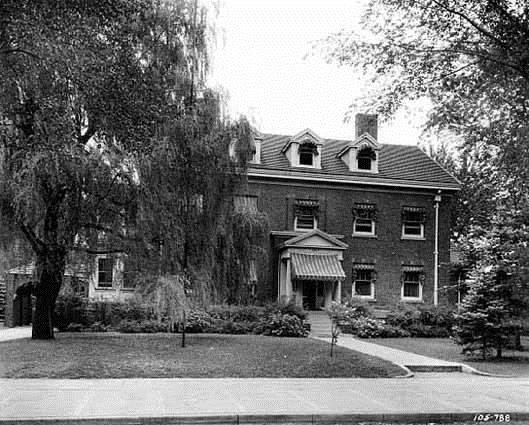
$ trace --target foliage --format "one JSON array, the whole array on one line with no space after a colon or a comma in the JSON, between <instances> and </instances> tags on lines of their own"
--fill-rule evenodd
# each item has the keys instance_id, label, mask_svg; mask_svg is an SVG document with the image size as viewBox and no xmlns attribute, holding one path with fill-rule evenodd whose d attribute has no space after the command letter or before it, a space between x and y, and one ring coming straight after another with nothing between
<instances>
[{"instance_id":1,"label":"foliage","mask_svg":"<svg viewBox=\"0 0 529 425\"><path fill-rule=\"evenodd\" d=\"M457 202L457 215L454 228L456 236L465 235L473 225L487 226L495 209L494 196L502 190L501 186L512 179L527 198L528 163L529 81L527 47L529 36L528 5L523 1L426 0L418 2L406 0L371 0L365 14L362 31L343 31L320 41L319 46L328 60L360 70L370 78L369 90L362 105L389 117L412 100L427 97L433 105L426 128L434 134L455 139L456 150L448 162L442 161L463 182L463 189Z\"/></svg>"},{"instance_id":2,"label":"foliage","mask_svg":"<svg viewBox=\"0 0 529 425\"><path fill-rule=\"evenodd\" d=\"M54 325L61 331L68 330L70 325L78 325L89 329L98 322L107 327L116 327L122 320L133 321L143 321L155 319L154 311L152 306L134 299L128 300L123 302L95 301L74 295L60 295L57 300L54 321Z\"/></svg>"},{"instance_id":3,"label":"foliage","mask_svg":"<svg viewBox=\"0 0 529 425\"><path fill-rule=\"evenodd\" d=\"M236 322L257 322L263 313L263 308L251 305L212 305L214 306L209 306L207 310L211 317L216 319L229 320Z\"/></svg>"},{"instance_id":4,"label":"foliage","mask_svg":"<svg viewBox=\"0 0 529 425\"><path fill-rule=\"evenodd\" d=\"M368 317L372 316L372 310L368 304L364 302L351 299L343 303L332 302L330 307L326 310L329 316L332 320L335 320L339 324L343 323L344 324L352 320L357 319L361 317Z\"/></svg>"},{"instance_id":5,"label":"foliage","mask_svg":"<svg viewBox=\"0 0 529 425\"><path fill-rule=\"evenodd\" d=\"M117 329L118 331L124 333L150 333L167 332L167 325L154 320L132 321L134 320L123 320L118 324Z\"/></svg>"},{"instance_id":6,"label":"foliage","mask_svg":"<svg viewBox=\"0 0 529 425\"><path fill-rule=\"evenodd\" d=\"M280 312L275 312L264 316L256 327L255 332L260 334L272 336L285 337L307 337L308 332L303 325L303 320L296 315L284 314Z\"/></svg>"},{"instance_id":7,"label":"foliage","mask_svg":"<svg viewBox=\"0 0 529 425\"><path fill-rule=\"evenodd\" d=\"M358 317L357 319L353 319L345 323L342 329L343 333L351 333L361 338L384 338L405 337L410 336L410 333L396 326L385 324L382 320L366 317Z\"/></svg>"},{"instance_id":8,"label":"foliage","mask_svg":"<svg viewBox=\"0 0 529 425\"><path fill-rule=\"evenodd\" d=\"M304 321L307 317L307 312L303 308L303 307L297 304L295 299L291 298L293 299L287 300L282 299L271 303L268 303L265 307L265 314L279 314L295 316Z\"/></svg>"},{"instance_id":9,"label":"foliage","mask_svg":"<svg viewBox=\"0 0 529 425\"><path fill-rule=\"evenodd\" d=\"M186 331L192 333L199 333L208 332L212 325L212 319L211 315L207 312L201 309L191 309L186 316Z\"/></svg>"}]
</instances>

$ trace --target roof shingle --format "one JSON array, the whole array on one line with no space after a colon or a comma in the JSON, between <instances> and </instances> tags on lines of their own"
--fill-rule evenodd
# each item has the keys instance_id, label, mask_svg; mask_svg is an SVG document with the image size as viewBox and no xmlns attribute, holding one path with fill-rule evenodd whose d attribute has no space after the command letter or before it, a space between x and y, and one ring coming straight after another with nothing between
<instances>
[{"instance_id":1,"label":"roof shingle","mask_svg":"<svg viewBox=\"0 0 529 425\"><path fill-rule=\"evenodd\" d=\"M296 176L326 178L338 178L339 180L364 183L375 182L395 183L397 185L407 183L421 185L434 188L440 186L444 188L458 190L460 185L457 180L416 146L381 144L377 174L361 172L351 172L343 161L335 156L352 141L347 140L325 139L322 148L321 169L313 169L292 167L285 155L280 151L289 140L290 136L266 134L263 138L261 152L261 165L252 164L250 170L259 174L266 170L270 172L278 172L292 177Z\"/></svg>"}]
</instances>

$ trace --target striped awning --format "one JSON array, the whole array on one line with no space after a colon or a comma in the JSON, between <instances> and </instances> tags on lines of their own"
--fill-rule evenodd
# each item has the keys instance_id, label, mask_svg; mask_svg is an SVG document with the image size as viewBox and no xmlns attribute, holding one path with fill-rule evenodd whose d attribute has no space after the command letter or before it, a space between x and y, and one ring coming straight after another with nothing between
<instances>
[{"instance_id":1,"label":"striped awning","mask_svg":"<svg viewBox=\"0 0 529 425\"><path fill-rule=\"evenodd\" d=\"M292 275L292 279L297 280L318 280L330 281L345 280L345 273L337 256L331 255L324 255L302 254L294 253L291 255Z\"/></svg>"},{"instance_id":2,"label":"striped awning","mask_svg":"<svg viewBox=\"0 0 529 425\"><path fill-rule=\"evenodd\" d=\"M423 272L424 268L423 266L415 265L402 265L401 267L403 272Z\"/></svg>"}]
</instances>

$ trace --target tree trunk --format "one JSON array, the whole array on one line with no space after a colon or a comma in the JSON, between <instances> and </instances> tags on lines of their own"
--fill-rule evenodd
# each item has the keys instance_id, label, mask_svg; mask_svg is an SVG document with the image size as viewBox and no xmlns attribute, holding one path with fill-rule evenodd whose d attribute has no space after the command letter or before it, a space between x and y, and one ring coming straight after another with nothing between
<instances>
[{"instance_id":1,"label":"tree trunk","mask_svg":"<svg viewBox=\"0 0 529 425\"><path fill-rule=\"evenodd\" d=\"M40 279L36 286L34 294L36 297L36 304L33 318L32 339L54 339L53 320L56 300L60 291L65 265L65 257L64 250L57 248L37 258L37 270L40 274Z\"/></svg>"}]
</instances>

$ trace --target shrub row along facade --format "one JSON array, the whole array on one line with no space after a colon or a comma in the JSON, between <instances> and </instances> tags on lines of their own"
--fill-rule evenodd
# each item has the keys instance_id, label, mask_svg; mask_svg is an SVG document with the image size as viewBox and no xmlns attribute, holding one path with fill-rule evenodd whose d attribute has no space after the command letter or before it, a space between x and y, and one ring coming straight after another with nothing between
<instances>
[{"instance_id":1,"label":"shrub row along facade","mask_svg":"<svg viewBox=\"0 0 529 425\"><path fill-rule=\"evenodd\" d=\"M453 196L460 189L458 181L417 147L385 144L377 142L377 115L357 114L356 119L356 138L352 141L323 139L308 128L292 137L277 135L255 135L255 151L249 170L249 183L246 191L239 194L237 201L268 214L271 228L267 270L261 273L261 282L257 292L267 299L281 298L294 299L308 309L319 309L345 297L356 297L383 306L402 301L413 303L439 303L444 299L443 290L448 284L449 248L449 216Z\"/></svg>"}]
</instances>

